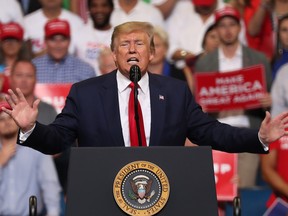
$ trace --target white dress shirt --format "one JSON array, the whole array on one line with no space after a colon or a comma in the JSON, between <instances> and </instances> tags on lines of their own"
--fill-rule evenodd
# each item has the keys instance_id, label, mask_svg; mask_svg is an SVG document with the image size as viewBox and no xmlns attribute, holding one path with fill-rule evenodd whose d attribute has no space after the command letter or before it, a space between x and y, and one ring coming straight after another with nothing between
<instances>
[{"instance_id":1,"label":"white dress shirt","mask_svg":"<svg viewBox=\"0 0 288 216\"><path fill-rule=\"evenodd\" d=\"M239 45L234 56L232 58L228 58L224 55L223 51L220 46L219 49L219 72L223 73L238 70L243 69L243 56L242 47L243 46ZM230 116L218 119L220 122L232 125L233 126L242 127L246 127L246 128L250 127L249 118L245 115L239 115L235 116Z\"/></svg>"},{"instance_id":2,"label":"white dress shirt","mask_svg":"<svg viewBox=\"0 0 288 216\"><path fill-rule=\"evenodd\" d=\"M128 85L132 82L117 70L117 75L116 75L118 91L119 106L121 123L122 127L122 131L125 145L127 147L131 146L130 141L129 127L128 112L128 105L129 97L131 90L130 86ZM145 73L138 83L139 87L138 92L138 99L141 106L143 118L147 146L149 146L150 135L151 125L151 112L150 97L149 82L149 78L148 73Z\"/></svg>"}]
</instances>

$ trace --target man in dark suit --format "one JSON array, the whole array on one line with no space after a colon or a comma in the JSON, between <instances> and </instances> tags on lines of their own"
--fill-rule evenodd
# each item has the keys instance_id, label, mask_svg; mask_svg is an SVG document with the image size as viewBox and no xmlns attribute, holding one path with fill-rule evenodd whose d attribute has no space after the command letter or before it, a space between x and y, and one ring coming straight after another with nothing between
<instances>
[{"instance_id":1,"label":"man in dark suit","mask_svg":"<svg viewBox=\"0 0 288 216\"><path fill-rule=\"evenodd\" d=\"M232 127L221 123L204 113L201 108L195 101L186 83L182 81L147 72L148 63L152 60L154 53L153 28L149 23L137 22L129 22L118 26L114 30L112 37L111 47L118 70L105 75L80 82L73 85L67 98L65 107L53 123L47 126L41 124L36 121L39 101L35 101L31 108L18 88L15 93L11 90L6 98L12 109L1 108L13 118L20 128L19 143L49 154L60 152L73 143L76 138L80 147L87 146L99 147L104 146L130 146L128 115L128 100L131 89L127 86L131 83L129 76L131 65L138 65L142 74L142 79L138 82L139 88L139 99L143 112L146 143L150 146L183 146L187 136L193 143L200 145L209 145L216 149L229 152L245 152L264 153L269 143L288 133L284 131L288 126L288 112L271 119L268 111L259 131L250 129Z\"/></svg>"}]
</instances>

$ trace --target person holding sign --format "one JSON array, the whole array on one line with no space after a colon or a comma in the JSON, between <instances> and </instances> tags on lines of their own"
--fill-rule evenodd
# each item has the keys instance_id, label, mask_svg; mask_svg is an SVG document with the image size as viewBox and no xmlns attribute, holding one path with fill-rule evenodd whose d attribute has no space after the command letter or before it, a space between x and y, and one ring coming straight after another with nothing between
<instances>
[{"instance_id":1,"label":"person holding sign","mask_svg":"<svg viewBox=\"0 0 288 216\"><path fill-rule=\"evenodd\" d=\"M268 184L272 188L273 192L267 202L267 207L272 207L273 202L278 198L280 198L288 204L288 171L286 165L288 161L288 136L285 136L280 139L276 141L271 144L271 148L268 154L260 157L261 159L261 166L262 172L264 179ZM271 115L276 116L280 113L288 110L288 98L287 94L288 88L287 84L288 76L287 70L288 64L286 63L277 74L276 78L273 83L271 91L272 98L272 102Z\"/></svg>"},{"instance_id":2,"label":"person holding sign","mask_svg":"<svg viewBox=\"0 0 288 216\"><path fill-rule=\"evenodd\" d=\"M228 6L215 12L216 28L220 41L219 47L214 51L199 59L196 63L195 69L196 75L204 74L208 76L211 72L215 72L220 78L214 80L213 86L207 87L207 89L213 89L218 91L209 92L205 95L211 96L206 104L199 102L208 112L222 122L235 126L246 128L258 128L265 114L265 110L269 108L271 104L271 99L270 94L265 91L266 88L269 91L271 84L271 76L269 63L264 54L242 45L238 39L241 28L240 21L240 13L235 9ZM258 155L248 154L238 154L239 160L238 173L240 178L239 187L251 187L255 185L257 171L259 163L259 159ZM245 107L240 107L237 103L232 104L233 101L244 101L254 98L252 109L248 109ZM214 100L216 102L212 105L218 106L218 110L209 111L208 108ZM260 76L256 75L255 67L260 68ZM237 100L231 99L233 94L237 93L238 90ZM202 84L196 79L195 84L200 88ZM259 90L262 87L262 94L257 92L253 95L253 91ZM235 71L238 71L237 75L231 77L232 71L236 75ZM195 92L196 98L203 91L197 93ZM206 76L206 81L209 79ZM245 97L244 93L248 95ZM218 96L222 98L216 98ZM256 106L255 104L256 97Z\"/></svg>"},{"instance_id":3,"label":"person holding sign","mask_svg":"<svg viewBox=\"0 0 288 216\"><path fill-rule=\"evenodd\" d=\"M20 89L16 89L16 91L8 90L9 94L6 99L12 109L2 108L2 110L11 116L20 128L19 141L20 145L28 146L48 154L53 154L62 151L73 144L77 138L79 147L109 147L113 146L126 147L132 146L130 137L139 135L132 133L129 128L128 111L128 103L134 81L131 83L130 77L135 67L141 73L136 76L141 78L137 80L139 104L142 108L143 122L144 142L148 146L184 146L186 137L194 143L203 146L210 146L214 149L229 152L267 153L270 143L283 136L288 134L285 130L288 126L288 112L283 113L272 119L268 111L259 129L237 128L220 122L204 113L201 108L195 101L187 84L183 81L147 72L148 64L153 58L155 49L153 41L153 26L145 22L128 22L115 27L112 35L111 46L113 57L119 69L110 73L73 84L67 97L65 106L53 123L47 126L36 121L38 110L39 99L35 101L32 106L28 104Z\"/></svg>"}]
</instances>

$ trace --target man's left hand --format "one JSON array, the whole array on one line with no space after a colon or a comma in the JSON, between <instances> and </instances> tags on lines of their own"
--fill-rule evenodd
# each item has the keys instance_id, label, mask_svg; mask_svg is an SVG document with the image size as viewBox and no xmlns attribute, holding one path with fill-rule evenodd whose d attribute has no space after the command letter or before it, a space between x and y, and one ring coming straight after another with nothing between
<instances>
[{"instance_id":1,"label":"man's left hand","mask_svg":"<svg viewBox=\"0 0 288 216\"><path fill-rule=\"evenodd\" d=\"M288 112L284 112L280 114L274 118L272 120L271 115L268 111L266 111L266 115L264 120L262 122L259 131L259 137L262 142L267 145L268 145L278 139L285 135L288 135L288 130L287 132L288 124Z\"/></svg>"}]
</instances>

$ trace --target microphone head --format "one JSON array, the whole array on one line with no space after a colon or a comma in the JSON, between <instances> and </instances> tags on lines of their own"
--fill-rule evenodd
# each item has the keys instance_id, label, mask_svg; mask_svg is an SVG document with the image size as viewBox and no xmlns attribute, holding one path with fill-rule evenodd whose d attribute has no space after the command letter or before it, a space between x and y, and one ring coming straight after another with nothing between
<instances>
[{"instance_id":1,"label":"microphone head","mask_svg":"<svg viewBox=\"0 0 288 216\"><path fill-rule=\"evenodd\" d=\"M141 78L141 71L139 66L137 65L132 65L129 72L130 73L129 77L132 82L138 82Z\"/></svg>"}]
</instances>

